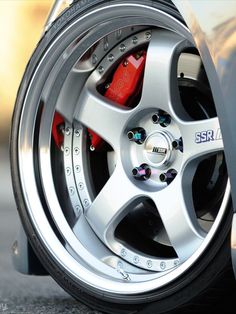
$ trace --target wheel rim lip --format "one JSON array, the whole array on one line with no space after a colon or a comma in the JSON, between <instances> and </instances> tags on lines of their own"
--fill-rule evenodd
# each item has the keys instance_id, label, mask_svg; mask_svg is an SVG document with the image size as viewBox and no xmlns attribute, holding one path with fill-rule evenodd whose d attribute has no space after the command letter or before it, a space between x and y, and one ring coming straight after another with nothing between
<instances>
[{"instance_id":1,"label":"wheel rim lip","mask_svg":"<svg viewBox=\"0 0 236 314\"><path fill-rule=\"evenodd\" d=\"M204 241L203 245L199 249L189 260L175 270L175 276L171 273L148 282L130 282L128 286L127 283L117 282L115 283L107 278L98 276L83 265L83 260L80 265L66 250L55 235L46 217L37 192L36 179L34 176L33 147L33 138L27 142L26 136L27 130L27 126L32 125L32 129L34 128L33 121L30 121L25 111L27 107L26 102L28 98L28 91L31 90L37 71L39 70L43 60L41 60L30 83L25 100L21 117L18 147L19 155L19 166L22 188L25 191L32 190L30 196L28 193L24 193L26 205L31 220L39 236L43 243L54 257L56 261L64 266L68 273L72 274L76 278L78 278L85 284L98 289L102 289L109 293L122 294L126 294L130 295L153 290L166 284L171 282L185 272L202 253L205 249L215 232L223 216L224 212L221 208L214 225L211 229ZM226 190L226 195L228 192L228 197L225 197L221 207L224 208L229 198L229 183ZM61 256L65 256L67 261L67 265L62 259ZM51 45L54 46L59 39L59 38ZM152 9L162 14L164 14L156 9ZM73 25L73 24L65 31L66 33ZM41 158L47 156L42 154ZM48 49L47 54L49 53L50 49ZM138 6L142 8L146 6ZM46 149L43 153L47 153ZM40 221L42 225L38 225ZM65 219L64 216L60 218ZM22 121L26 118L26 121Z\"/></svg>"}]
</instances>

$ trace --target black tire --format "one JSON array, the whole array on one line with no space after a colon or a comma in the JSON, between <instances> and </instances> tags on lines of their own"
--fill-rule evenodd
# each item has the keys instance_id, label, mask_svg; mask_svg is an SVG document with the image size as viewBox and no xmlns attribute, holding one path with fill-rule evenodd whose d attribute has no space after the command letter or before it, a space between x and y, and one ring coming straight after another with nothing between
<instances>
[{"instance_id":1,"label":"black tire","mask_svg":"<svg viewBox=\"0 0 236 314\"><path fill-rule=\"evenodd\" d=\"M32 106L38 106L38 94L31 88L31 84L34 79L36 69L40 68L41 59L46 58L47 66L44 78L46 80L48 68L53 69L53 57L47 57L47 51L59 36L63 36L71 25L81 17L107 5L129 3L145 5L149 8L155 8L166 13L182 23L184 22L178 11L170 1L152 1L146 0L124 1L116 1L93 0L89 1L75 1L53 24L40 41L28 65L19 90L13 116L11 138L11 165L14 193L21 220L33 249L45 268L58 283L63 288L74 297L94 309L107 313L165 313L177 310L188 313L190 308L193 304L196 312L201 309L203 304L208 305L216 301L215 297L211 298L205 298L211 291L215 292L214 287L219 286L219 281L226 279L232 271L230 265L229 233L232 215L231 205L230 201L215 234L207 248L193 265L174 280L156 290L132 295L119 295L92 287L80 280L70 272L58 261L45 244L40 235L31 215L22 181L22 169L20 169L19 148L20 125L26 98L33 96L28 93L35 93ZM34 139L35 148L34 152L35 174L37 178L37 188L45 211L55 236L59 239L60 243L65 243L50 215L43 193L38 167L37 132L35 130ZM58 42L54 51L56 60L70 41L69 37L67 43ZM55 97L62 84L59 80L52 96ZM222 283L216 297L226 288ZM66 74L60 78L61 82L66 78ZM76 30L72 28L71 39L73 34ZM82 28L85 22L81 21Z\"/></svg>"}]
</instances>

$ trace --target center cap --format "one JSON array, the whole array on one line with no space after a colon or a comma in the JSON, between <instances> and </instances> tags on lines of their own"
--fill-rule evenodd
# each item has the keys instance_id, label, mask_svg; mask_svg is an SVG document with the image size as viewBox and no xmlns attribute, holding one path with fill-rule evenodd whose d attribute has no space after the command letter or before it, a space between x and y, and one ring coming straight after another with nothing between
<instances>
[{"instance_id":1,"label":"center cap","mask_svg":"<svg viewBox=\"0 0 236 314\"><path fill-rule=\"evenodd\" d=\"M163 132L155 132L146 139L145 144L145 150L146 156L149 162L155 166L157 167L167 163L170 159L171 155L171 147L172 149L171 143L172 143L171 139L168 134L167 134Z\"/></svg>"}]
</instances>

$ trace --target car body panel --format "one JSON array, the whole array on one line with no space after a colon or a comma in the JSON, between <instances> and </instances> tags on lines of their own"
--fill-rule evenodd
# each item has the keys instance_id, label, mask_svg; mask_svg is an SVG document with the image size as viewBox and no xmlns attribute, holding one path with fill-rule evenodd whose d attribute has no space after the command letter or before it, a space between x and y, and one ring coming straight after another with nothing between
<instances>
[{"instance_id":1,"label":"car body panel","mask_svg":"<svg viewBox=\"0 0 236 314\"><path fill-rule=\"evenodd\" d=\"M223 138L225 154L230 181L234 212L231 237L232 262L236 276L236 169L235 165L236 147L236 122L235 124L236 110L235 102L236 96L235 80L236 66L236 2L231 0L217 1L185 0L173 0L174 3L182 15L192 33L207 72L210 84L212 88L216 108L220 123Z\"/></svg>"},{"instance_id":2,"label":"car body panel","mask_svg":"<svg viewBox=\"0 0 236 314\"><path fill-rule=\"evenodd\" d=\"M12 246L13 262L14 268L19 272L23 274L30 275L48 275L48 273L42 265L41 263L36 256L29 242L22 225L20 224L18 229L17 238L14 242Z\"/></svg>"}]
</instances>

